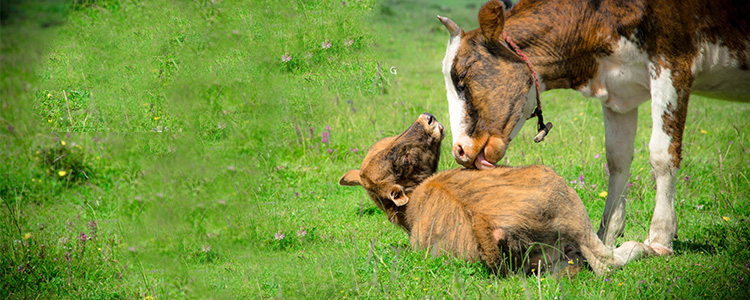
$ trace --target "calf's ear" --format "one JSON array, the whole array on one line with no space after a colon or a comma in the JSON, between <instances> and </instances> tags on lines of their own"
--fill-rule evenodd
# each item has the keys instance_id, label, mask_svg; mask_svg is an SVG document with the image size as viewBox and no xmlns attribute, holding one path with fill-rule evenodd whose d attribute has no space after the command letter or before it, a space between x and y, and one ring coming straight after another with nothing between
<instances>
[{"instance_id":1,"label":"calf's ear","mask_svg":"<svg viewBox=\"0 0 750 300\"><path fill-rule=\"evenodd\" d=\"M390 188L390 189L388 194L390 199L398 206L402 206L408 203L409 199L402 185L395 185Z\"/></svg>"},{"instance_id":2,"label":"calf's ear","mask_svg":"<svg viewBox=\"0 0 750 300\"><path fill-rule=\"evenodd\" d=\"M346 186L361 186L360 171L358 170L351 170L347 172L339 179L339 185Z\"/></svg>"},{"instance_id":3,"label":"calf's ear","mask_svg":"<svg viewBox=\"0 0 750 300\"><path fill-rule=\"evenodd\" d=\"M504 26L504 16L505 12L504 5L501 1L493 0L486 3L480 10L478 15L478 19L481 31L486 38L491 41L497 42L501 36Z\"/></svg>"}]
</instances>

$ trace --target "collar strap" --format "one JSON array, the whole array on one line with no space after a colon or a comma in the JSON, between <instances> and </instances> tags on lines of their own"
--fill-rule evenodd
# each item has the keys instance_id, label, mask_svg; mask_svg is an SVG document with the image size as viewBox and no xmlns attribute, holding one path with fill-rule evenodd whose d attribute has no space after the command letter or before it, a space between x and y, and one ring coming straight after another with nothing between
<instances>
[{"instance_id":1,"label":"collar strap","mask_svg":"<svg viewBox=\"0 0 750 300\"><path fill-rule=\"evenodd\" d=\"M548 123L545 125L542 114L542 107L540 99L540 87L539 83L538 76L528 58L512 40L508 34L504 30L502 33L503 38L507 44L509 44L515 52L527 66L531 72L532 76L534 80L536 91L536 108L532 114L528 119L535 117L537 117L537 128L538 132L534 139L535 142L541 142L549 132L552 127L552 122Z\"/></svg>"}]
</instances>

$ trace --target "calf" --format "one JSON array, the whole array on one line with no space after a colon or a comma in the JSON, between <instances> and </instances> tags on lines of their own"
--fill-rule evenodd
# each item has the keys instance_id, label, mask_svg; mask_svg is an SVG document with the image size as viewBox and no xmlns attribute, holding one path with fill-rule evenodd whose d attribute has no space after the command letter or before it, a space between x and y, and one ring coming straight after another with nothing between
<instances>
[{"instance_id":1,"label":"calf","mask_svg":"<svg viewBox=\"0 0 750 300\"><path fill-rule=\"evenodd\" d=\"M360 170L350 170L341 177L339 184L347 186L362 186L380 209L386 213L390 221L408 232L413 247L431 249L433 253L448 254L474 261L480 259L496 274L503 276L510 270L523 269L526 273L567 264L575 253L581 253L598 275L604 274L612 267L621 267L629 261L654 253L651 248L641 243L629 242L614 250L605 246L594 233L585 208L575 191L566 185L565 180L548 167L537 165L522 167L500 167L485 171L458 169L436 173L444 129L431 114L422 114L404 133L378 141L372 146L364 159Z\"/></svg>"}]
</instances>

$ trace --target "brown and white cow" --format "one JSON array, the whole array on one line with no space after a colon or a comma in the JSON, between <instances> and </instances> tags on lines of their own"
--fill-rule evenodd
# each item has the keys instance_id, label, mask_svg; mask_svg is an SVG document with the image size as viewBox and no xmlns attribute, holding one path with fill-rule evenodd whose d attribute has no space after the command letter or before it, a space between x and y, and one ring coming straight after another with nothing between
<instances>
[{"instance_id":1,"label":"brown and white cow","mask_svg":"<svg viewBox=\"0 0 750 300\"><path fill-rule=\"evenodd\" d=\"M535 83L531 70L537 72L540 91L567 88L601 99L604 116L607 162L610 169L608 195L598 235L610 247L624 230L625 206L624 192L633 156L638 106L651 99L653 128L649 144L650 158L657 185L654 211L646 243L662 254L672 254L672 242L677 233L674 203L677 173L680 167L682 142L690 93L730 100L750 101L750 1L716 0L638 0L628 1L606 0L522 0L506 13L500 1L490 1L481 8L478 15L479 28L466 33L448 18L437 16L451 33L443 65L453 138L452 154L459 164L469 167L491 168L503 157L508 144L537 107Z\"/></svg>"},{"instance_id":2,"label":"brown and white cow","mask_svg":"<svg viewBox=\"0 0 750 300\"><path fill-rule=\"evenodd\" d=\"M390 221L406 230L414 247L429 249L435 254L448 254L474 261L481 259L496 274L503 276L510 270L522 269L526 273L549 268L557 269L579 260L581 253L599 276L614 267L621 267L629 261L655 253L650 247L642 243L628 242L617 249L607 248L594 233L584 205L574 190L566 185L565 180L548 167L538 165L522 167L499 167L489 171L458 169L436 173L440 150L440 144L444 136L443 126L430 114L423 114L404 132L397 136L380 140L369 149L360 169L348 171L339 179L339 184L347 186L362 186L380 209L386 213Z\"/></svg>"}]
</instances>

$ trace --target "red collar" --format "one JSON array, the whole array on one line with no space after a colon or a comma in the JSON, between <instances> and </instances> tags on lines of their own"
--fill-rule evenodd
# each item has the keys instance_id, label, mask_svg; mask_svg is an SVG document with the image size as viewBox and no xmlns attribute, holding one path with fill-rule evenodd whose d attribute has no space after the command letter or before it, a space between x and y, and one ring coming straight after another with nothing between
<instances>
[{"instance_id":1,"label":"red collar","mask_svg":"<svg viewBox=\"0 0 750 300\"><path fill-rule=\"evenodd\" d=\"M523 54L519 47L513 42L508 34L504 30L502 33L503 38L507 44L509 44L515 52L527 66L531 72L532 76L534 80L536 91L536 108L532 114L528 119L535 117L538 119L537 126L538 133L533 140L538 143L542 141L549 132L552 127L553 126L551 122L545 125L543 120L542 111L542 107L540 99L540 87L539 83L538 76L527 56Z\"/></svg>"}]
</instances>

